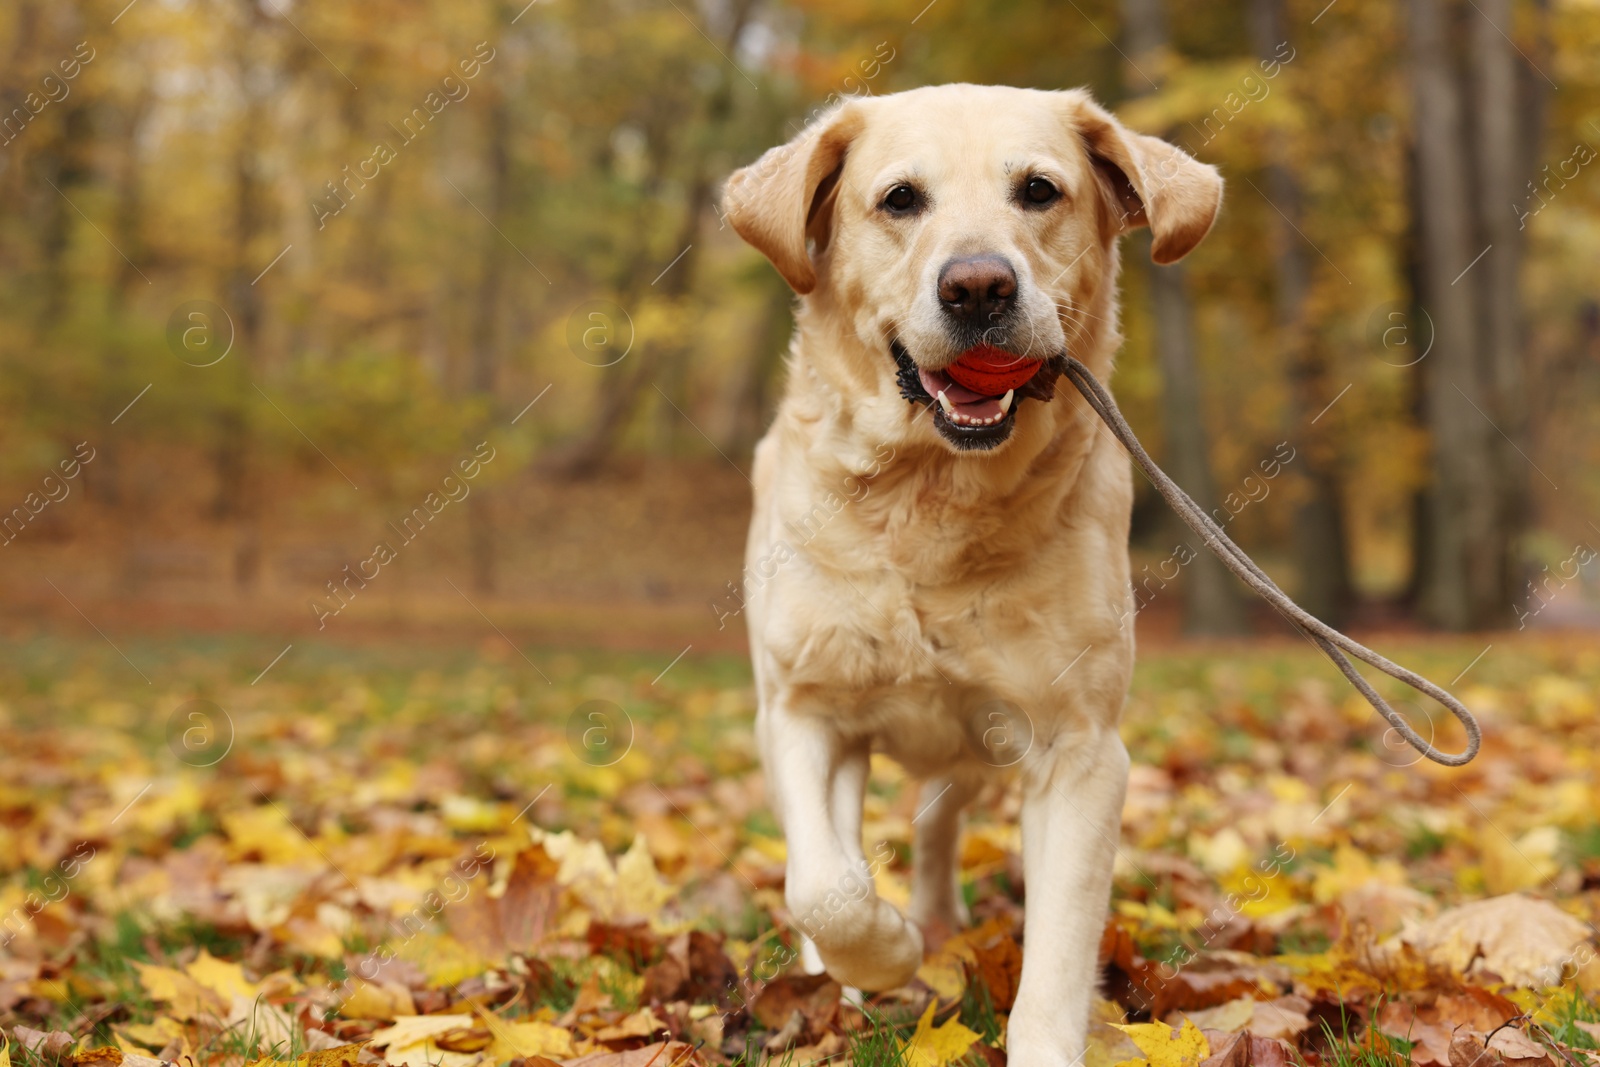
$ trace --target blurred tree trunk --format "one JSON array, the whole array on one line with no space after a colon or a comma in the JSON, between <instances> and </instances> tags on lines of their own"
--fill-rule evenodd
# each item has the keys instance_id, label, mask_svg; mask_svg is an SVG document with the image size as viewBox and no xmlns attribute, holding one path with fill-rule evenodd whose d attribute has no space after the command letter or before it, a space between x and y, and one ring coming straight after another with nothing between
<instances>
[{"instance_id":1,"label":"blurred tree trunk","mask_svg":"<svg viewBox=\"0 0 1600 1067\"><path fill-rule=\"evenodd\" d=\"M640 224L638 246L617 289L619 305L630 310L654 290L668 300L683 298L690 288L704 224L714 193L714 176L704 169L713 154L707 150L732 111L733 77L723 65L697 116L672 131L662 131L662 137L678 137L673 146L661 154L658 177L672 158L689 157L692 175L683 216L668 256L683 255L656 284L661 266L648 258L648 228ZM598 410L589 431L565 449L552 465L564 477L587 477L595 473L615 449L631 422L646 387L689 352L689 342L674 340L658 349L645 349L616 368L621 373L603 378L598 395ZM760 0L733 0L728 31L719 51L734 54Z\"/></svg>"},{"instance_id":2,"label":"blurred tree trunk","mask_svg":"<svg viewBox=\"0 0 1600 1067\"><path fill-rule=\"evenodd\" d=\"M1330 390L1324 349L1311 335L1307 321L1307 296L1312 279L1305 241L1296 231L1303 217L1301 185L1290 166L1285 132L1269 128L1268 161L1264 174L1267 195L1278 210L1267 214L1274 228L1276 346L1284 357L1290 384L1288 420L1294 435L1306 442L1300 449L1304 498L1296 506L1292 527L1293 556L1299 579L1297 598L1306 611L1335 626L1341 625L1353 600L1351 576L1336 442L1328 427L1312 424L1336 394ZM1255 51L1261 58L1271 58L1286 37L1283 0L1251 0L1251 27Z\"/></svg>"},{"instance_id":3,"label":"blurred tree trunk","mask_svg":"<svg viewBox=\"0 0 1600 1067\"><path fill-rule=\"evenodd\" d=\"M786 284L776 281L768 287L759 317L751 333L751 343L745 358L740 361L725 393L725 416L717 434L725 451L734 456L750 454L766 427L772 402L773 382L777 368L782 365L792 329L793 294Z\"/></svg>"},{"instance_id":4,"label":"blurred tree trunk","mask_svg":"<svg viewBox=\"0 0 1600 1067\"><path fill-rule=\"evenodd\" d=\"M1459 286L1480 254L1495 254L1478 243L1478 216L1467 181L1471 165L1459 78L1454 67L1442 0L1406 0L1411 36L1411 57L1421 233L1421 301L1434 325L1435 343L1424 372L1433 469L1430 568L1422 583L1422 608L1433 624L1459 631L1500 621L1511 607L1506 578L1510 546L1506 536L1497 450L1490 441L1493 378L1487 373L1477 280Z\"/></svg>"},{"instance_id":5,"label":"blurred tree trunk","mask_svg":"<svg viewBox=\"0 0 1600 1067\"><path fill-rule=\"evenodd\" d=\"M485 126L489 190L486 212L492 224L485 237L482 269L472 330L470 389L492 412L498 373L498 344L507 247L501 234L506 224L509 184L508 142L511 135L507 101L503 93L493 92ZM474 588L485 594L494 593L496 582L496 528L492 503L481 489L467 497L470 550Z\"/></svg>"},{"instance_id":6,"label":"blurred tree trunk","mask_svg":"<svg viewBox=\"0 0 1600 1067\"><path fill-rule=\"evenodd\" d=\"M259 581L261 556L261 482L250 411L259 400L252 385L251 363L259 363L262 313L259 290L251 284L259 267L252 258L256 238L263 230L265 197L256 150L266 127L255 59L260 47L257 35L266 33L262 11L248 0L241 0L236 8L232 63L243 101L232 155L233 213L233 240L224 291L235 331L233 350L217 369L230 377L230 388L217 414L217 436L214 455L217 483L212 512L219 518L233 521L235 531L233 574L236 587L242 592L252 592Z\"/></svg>"},{"instance_id":7,"label":"blurred tree trunk","mask_svg":"<svg viewBox=\"0 0 1600 1067\"><path fill-rule=\"evenodd\" d=\"M106 424L118 416L125 402L140 389L129 372L130 341L124 335L124 320L134 288L146 284L133 265L144 257L140 222L144 208L137 143L154 101L154 93L147 85L140 88L121 115L121 133L116 154L115 227L117 247L129 258L118 256L113 266L115 273L108 301L108 318L116 333L107 342L107 374L100 407ZM122 436L112 433L105 438L94 474L85 473L85 491L116 508L122 504L123 457Z\"/></svg>"},{"instance_id":8,"label":"blurred tree trunk","mask_svg":"<svg viewBox=\"0 0 1600 1067\"><path fill-rule=\"evenodd\" d=\"M1419 298L1435 328L1435 345L1422 371L1434 471L1420 607L1432 623L1455 630L1497 625L1508 620L1514 603L1517 538L1527 519L1525 484L1532 475L1514 441L1523 434L1521 356L1517 321L1520 242L1515 226L1518 101L1516 66L1511 54L1510 0L1489 0L1468 10L1445 6L1444 0L1407 0L1412 63L1420 244ZM1468 20L1466 64L1457 65L1448 17L1452 12Z\"/></svg>"},{"instance_id":9,"label":"blurred tree trunk","mask_svg":"<svg viewBox=\"0 0 1600 1067\"><path fill-rule=\"evenodd\" d=\"M1184 265L1156 266L1149 259L1149 239L1147 234L1139 241L1140 254L1133 258L1148 274L1155 328L1155 344L1162 381L1161 405L1166 442L1166 466L1173 477L1204 509L1212 510L1218 499L1209 459L1209 443L1204 421L1203 397L1193 347L1193 316L1186 290ZM1192 546L1196 554L1189 566L1184 606L1184 631L1196 635L1223 635L1247 632L1245 615L1232 576L1203 544ZM1167 43L1165 19L1160 0L1123 0L1123 22L1129 54L1143 69L1160 72ZM1131 97L1141 95L1152 87L1141 76L1129 71L1126 86ZM1173 519L1168 524L1181 537L1189 533Z\"/></svg>"},{"instance_id":10,"label":"blurred tree trunk","mask_svg":"<svg viewBox=\"0 0 1600 1067\"><path fill-rule=\"evenodd\" d=\"M1466 13L1472 28L1469 71L1476 92L1473 101L1478 223L1481 242L1494 248L1481 264L1477 279L1481 348L1479 370L1489 401L1487 412L1500 431L1487 438L1496 460L1492 475L1496 482L1496 571L1485 578L1493 583L1479 623L1505 620L1519 594L1519 542L1531 519L1532 483L1539 478L1515 445L1529 441L1519 291L1523 246L1522 223L1516 218L1519 188L1537 172L1537 140L1530 153L1518 127L1528 112L1519 106L1518 62L1509 36L1513 31L1511 0L1482 0L1476 10ZM1542 100L1543 79L1531 84L1533 101Z\"/></svg>"}]
</instances>

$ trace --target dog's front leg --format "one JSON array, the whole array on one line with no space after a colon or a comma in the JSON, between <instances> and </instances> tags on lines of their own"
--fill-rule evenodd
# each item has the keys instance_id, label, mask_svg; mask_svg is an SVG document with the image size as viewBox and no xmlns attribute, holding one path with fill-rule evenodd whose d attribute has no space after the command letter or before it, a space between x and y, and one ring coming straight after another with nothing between
<instances>
[{"instance_id":1,"label":"dog's front leg","mask_svg":"<svg viewBox=\"0 0 1600 1067\"><path fill-rule=\"evenodd\" d=\"M1025 798L1021 817L1026 901L1025 943L1021 979L1008 1029L1007 1046L1010 1067L1072 1067L1084 1056L1090 1004L1096 986L1098 946L1104 927L1129 766L1128 754L1114 729L1107 729L1087 745L1059 752L1065 741L1046 747L1024 777Z\"/></svg>"},{"instance_id":2,"label":"dog's front leg","mask_svg":"<svg viewBox=\"0 0 1600 1067\"><path fill-rule=\"evenodd\" d=\"M759 725L763 758L773 802L785 830L787 850L785 898L797 929L812 942L829 974L841 983L865 990L889 989L908 982L922 960L922 940L919 931L891 905L877 896L859 841L862 796L867 762L865 749L846 743L823 717L796 712L783 695L762 706Z\"/></svg>"}]
</instances>

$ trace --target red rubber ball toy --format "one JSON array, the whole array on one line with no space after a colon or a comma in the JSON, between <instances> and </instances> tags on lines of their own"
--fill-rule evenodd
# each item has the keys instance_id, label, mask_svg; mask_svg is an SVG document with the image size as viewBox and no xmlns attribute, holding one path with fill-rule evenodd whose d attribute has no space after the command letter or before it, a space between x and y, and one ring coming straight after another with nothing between
<instances>
[{"instance_id":1,"label":"red rubber ball toy","mask_svg":"<svg viewBox=\"0 0 1600 1067\"><path fill-rule=\"evenodd\" d=\"M985 396L997 396L1023 385L1035 375L1041 366L1041 361L1024 359L1004 350L987 345L979 345L968 350L954 363L945 368L945 373L958 384Z\"/></svg>"}]
</instances>

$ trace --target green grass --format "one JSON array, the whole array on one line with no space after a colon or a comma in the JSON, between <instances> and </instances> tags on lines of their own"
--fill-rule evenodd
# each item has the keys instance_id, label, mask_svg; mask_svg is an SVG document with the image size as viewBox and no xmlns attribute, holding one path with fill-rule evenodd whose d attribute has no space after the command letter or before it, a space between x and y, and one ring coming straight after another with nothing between
<instances>
[{"instance_id":1,"label":"green grass","mask_svg":"<svg viewBox=\"0 0 1600 1067\"><path fill-rule=\"evenodd\" d=\"M1320 1021L1326 1047L1322 1054L1322 1067L1410 1067L1411 1059L1410 1055L1414 1043L1386 1035L1378 1030L1374 1021L1382 1002L1381 998L1369 1017L1364 1033L1359 1040L1350 1030L1350 1018L1341 1010L1339 1033L1325 1020Z\"/></svg>"},{"instance_id":2,"label":"green grass","mask_svg":"<svg viewBox=\"0 0 1600 1067\"><path fill-rule=\"evenodd\" d=\"M1530 1035L1548 1046L1555 1043L1581 1049L1600 1050L1600 1041L1575 1024L1581 1022L1593 1024L1600 1023L1600 1010L1579 990L1569 989L1545 1005L1546 1010L1557 1019L1554 1023L1541 1023L1530 1027Z\"/></svg>"},{"instance_id":3,"label":"green grass","mask_svg":"<svg viewBox=\"0 0 1600 1067\"><path fill-rule=\"evenodd\" d=\"M909 1025L903 1020L897 1025L887 1011L865 1010L866 1025L851 1035L849 1043L849 1061L853 1067L904 1067L906 1057L902 1042L914 1025L914 1019Z\"/></svg>"}]
</instances>

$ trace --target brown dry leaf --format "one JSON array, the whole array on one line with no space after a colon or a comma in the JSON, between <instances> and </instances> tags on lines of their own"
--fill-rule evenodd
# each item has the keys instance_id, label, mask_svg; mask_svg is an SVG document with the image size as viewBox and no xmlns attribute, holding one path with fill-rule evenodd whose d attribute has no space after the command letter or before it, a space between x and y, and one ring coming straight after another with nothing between
<instances>
[{"instance_id":1,"label":"brown dry leaf","mask_svg":"<svg viewBox=\"0 0 1600 1067\"><path fill-rule=\"evenodd\" d=\"M1455 1034L1449 1048L1448 1055L1449 1067L1499 1067L1500 1060L1492 1053L1486 1051L1480 1035L1464 1031Z\"/></svg>"},{"instance_id":2,"label":"brown dry leaf","mask_svg":"<svg viewBox=\"0 0 1600 1067\"><path fill-rule=\"evenodd\" d=\"M563 1061L563 1067L705 1067L705 1062L693 1045L678 1041L665 1041L635 1049L617 1052L599 1051Z\"/></svg>"},{"instance_id":3,"label":"brown dry leaf","mask_svg":"<svg viewBox=\"0 0 1600 1067\"><path fill-rule=\"evenodd\" d=\"M1496 1053L1511 1067L1555 1067L1548 1050L1514 1027L1505 1027L1495 1032L1487 1042L1487 1049Z\"/></svg>"},{"instance_id":4,"label":"brown dry leaf","mask_svg":"<svg viewBox=\"0 0 1600 1067\"><path fill-rule=\"evenodd\" d=\"M1375 1025L1381 1033L1415 1043L1410 1054L1414 1067L1449 1067L1450 1048L1454 1034L1451 1026L1432 1021L1419 1014L1414 1005L1400 1001L1388 1001L1374 1016Z\"/></svg>"},{"instance_id":5,"label":"brown dry leaf","mask_svg":"<svg viewBox=\"0 0 1600 1067\"><path fill-rule=\"evenodd\" d=\"M1411 924L1437 915L1438 905L1432 898L1409 886L1379 881L1374 881L1348 888L1338 897L1338 904L1352 928L1360 929L1377 938L1390 936Z\"/></svg>"},{"instance_id":6,"label":"brown dry leaf","mask_svg":"<svg viewBox=\"0 0 1600 1067\"><path fill-rule=\"evenodd\" d=\"M121 1067L171 1067L171 1061L166 1061L153 1057L132 1053L125 1053L123 1058ZM9 1061L0 1059L0 1067L9 1067Z\"/></svg>"},{"instance_id":7,"label":"brown dry leaf","mask_svg":"<svg viewBox=\"0 0 1600 1067\"><path fill-rule=\"evenodd\" d=\"M1458 991L1441 995L1432 1007L1433 1017L1439 1022L1463 1026L1468 1029L1489 1034L1521 1013L1521 1009L1510 1000L1487 989L1469 985Z\"/></svg>"},{"instance_id":8,"label":"brown dry leaf","mask_svg":"<svg viewBox=\"0 0 1600 1067\"><path fill-rule=\"evenodd\" d=\"M1430 961L1459 973L1488 972L1511 984L1531 988L1542 988L1560 983L1562 967L1589 938L1589 927L1548 901L1519 894L1510 894L1454 907L1403 936L1404 941L1417 947Z\"/></svg>"},{"instance_id":9,"label":"brown dry leaf","mask_svg":"<svg viewBox=\"0 0 1600 1067\"><path fill-rule=\"evenodd\" d=\"M505 949L515 952L532 952L538 948L556 921L561 888L556 879L558 867L541 846L536 844L518 853L504 893L499 899L500 925Z\"/></svg>"},{"instance_id":10,"label":"brown dry leaf","mask_svg":"<svg viewBox=\"0 0 1600 1067\"><path fill-rule=\"evenodd\" d=\"M38 1030L22 1025L13 1027L12 1034L19 1045L45 1059L60 1059L75 1042L72 1035L63 1031L46 1031Z\"/></svg>"},{"instance_id":11,"label":"brown dry leaf","mask_svg":"<svg viewBox=\"0 0 1600 1067\"><path fill-rule=\"evenodd\" d=\"M1106 924L1099 947L1099 961L1106 995L1125 1007L1143 1011L1151 1011L1154 998L1152 991L1161 988L1161 972L1140 954L1133 940L1132 933L1122 922L1115 920Z\"/></svg>"},{"instance_id":12,"label":"brown dry leaf","mask_svg":"<svg viewBox=\"0 0 1600 1067\"><path fill-rule=\"evenodd\" d=\"M839 1032L829 1032L814 1044L793 1048L780 1057L780 1062L786 1063L792 1067L808 1067L808 1065L840 1061L848 1048L848 1040ZM1003 1063L998 1067L1004 1067Z\"/></svg>"},{"instance_id":13,"label":"brown dry leaf","mask_svg":"<svg viewBox=\"0 0 1600 1067\"><path fill-rule=\"evenodd\" d=\"M1204 1033L1213 1052L1199 1067L1286 1067L1293 1062L1292 1047L1279 1040L1263 1037L1248 1031L1229 1033L1205 1029Z\"/></svg>"},{"instance_id":14,"label":"brown dry leaf","mask_svg":"<svg viewBox=\"0 0 1600 1067\"><path fill-rule=\"evenodd\" d=\"M573 1018L580 1018L597 1011L609 1009L612 1004L611 994L600 991L598 972L589 974L578 990L573 1007L568 1014Z\"/></svg>"},{"instance_id":15,"label":"brown dry leaf","mask_svg":"<svg viewBox=\"0 0 1600 1067\"><path fill-rule=\"evenodd\" d=\"M624 1017L616 1023L596 1031L592 1036L595 1041L608 1044L657 1036L668 1027L648 1006Z\"/></svg>"},{"instance_id":16,"label":"brown dry leaf","mask_svg":"<svg viewBox=\"0 0 1600 1067\"><path fill-rule=\"evenodd\" d=\"M647 922L616 924L598 921L590 921L586 936L590 953L617 956L641 966L655 958L660 949L660 942Z\"/></svg>"},{"instance_id":17,"label":"brown dry leaf","mask_svg":"<svg viewBox=\"0 0 1600 1067\"><path fill-rule=\"evenodd\" d=\"M793 1011L799 1010L806 1019L809 1032L819 1035L832 1028L838 1016L842 987L825 974L815 975L783 975L771 981L758 993L751 1006L751 1014L765 1029L778 1029L788 1021Z\"/></svg>"},{"instance_id":18,"label":"brown dry leaf","mask_svg":"<svg viewBox=\"0 0 1600 1067\"><path fill-rule=\"evenodd\" d=\"M1207 1039L1212 1054L1201 1063L1199 1067L1249 1067L1250 1040L1248 1035L1241 1031L1231 1031L1202 1025L1202 1032ZM1210 1011L1222 1011L1221 1007Z\"/></svg>"},{"instance_id":19,"label":"brown dry leaf","mask_svg":"<svg viewBox=\"0 0 1600 1067\"><path fill-rule=\"evenodd\" d=\"M667 941L662 959L644 971L645 984L642 999L649 1002L663 1002L682 999L692 1002L712 1002L725 1006L731 1002L738 988L738 971L722 950L720 937L700 931L686 931Z\"/></svg>"},{"instance_id":20,"label":"brown dry leaf","mask_svg":"<svg viewBox=\"0 0 1600 1067\"><path fill-rule=\"evenodd\" d=\"M480 891L472 893L445 909L444 916L450 935L472 952L488 960L501 960L507 948L501 928L499 902Z\"/></svg>"},{"instance_id":21,"label":"brown dry leaf","mask_svg":"<svg viewBox=\"0 0 1600 1067\"><path fill-rule=\"evenodd\" d=\"M1155 1017L1164 1018L1174 1012L1187 1012L1218 1006L1240 998L1256 996L1264 989L1255 972L1222 963L1212 970L1203 969L1202 961L1197 960L1169 979L1156 985L1151 1011Z\"/></svg>"},{"instance_id":22,"label":"brown dry leaf","mask_svg":"<svg viewBox=\"0 0 1600 1067\"><path fill-rule=\"evenodd\" d=\"M1292 1044L1313 1027L1310 1018L1311 1002L1303 997L1288 995L1256 1004L1252 1021L1249 1027L1250 1032L1258 1038L1283 1040Z\"/></svg>"},{"instance_id":23,"label":"brown dry leaf","mask_svg":"<svg viewBox=\"0 0 1600 1067\"><path fill-rule=\"evenodd\" d=\"M992 947L973 946L977 961L977 972L989 994L994 1011L1009 1012L1014 1004L1022 967L1022 952L1015 940L1008 933L1001 936Z\"/></svg>"},{"instance_id":24,"label":"brown dry leaf","mask_svg":"<svg viewBox=\"0 0 1600 1067\"><path fill-rule=\"evenodd\" d=\"M1164 1020L1171 1025L1179 1025L1185 1017L1206 1032L1214 1031L1228 1034L1239 1033L1249 1028L1254 1017L1257 1003L1252 997L1244 996L1215 1007L1173 1014Z\"/></svg>"},{"instance_id":25,"label":"brown dry leaf","mask_svg":"<svg viewBox=\"0 0 1600 1067\"><path fill-rule=\"evenodd\" d=\"M763 1043L762 1050L771 1055L778 1054L794 1045L801 1039L806 1027L805 1015L797 1008L792 1011L787 1021Z\"/></svg>"}]
</instances>

